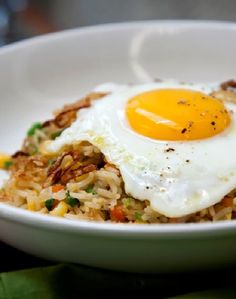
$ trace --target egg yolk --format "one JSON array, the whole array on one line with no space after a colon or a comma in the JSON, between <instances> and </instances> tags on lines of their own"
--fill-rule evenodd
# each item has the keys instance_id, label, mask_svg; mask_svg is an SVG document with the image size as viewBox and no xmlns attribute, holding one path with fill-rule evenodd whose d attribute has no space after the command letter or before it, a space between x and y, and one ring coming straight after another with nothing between
<instances>
[{"instance_id":1,"label":"egg yolk","mask_svg":"<svg viewBox=\"0 0 236 299\"><path fill-rule=\"evenodd\" d=\"M139 94L129 100L126 106L126 115L132 129L136 132L142 135L153 139L174 141L191 140L201 139L211 137L225 130L229 125L231 120L228 112L221 101L201 92L185 89L159 89Z\"/></svg>"}]
</instances>

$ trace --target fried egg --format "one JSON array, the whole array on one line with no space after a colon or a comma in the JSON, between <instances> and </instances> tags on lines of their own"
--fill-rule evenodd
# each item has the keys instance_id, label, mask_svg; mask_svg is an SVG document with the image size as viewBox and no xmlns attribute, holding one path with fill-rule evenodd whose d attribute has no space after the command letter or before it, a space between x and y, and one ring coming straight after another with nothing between
<instances>
[{"instance_id":1,"label":"fried egg","mask_svg":"<svg viewBox=\"0 0 236 299\"><path fill-rule=\"evenodd\" d=\"M80 110L76 121L55 140L47 145L47 151L52 152L58 152L66 145L87 141L96 146L104 155L107 161L117 166L121 173L127 194L142 201L147 199L154 210L168 217L179 217L199 211L218 202L236 186L236 157L235 153L236 145L236 105L232 103L225 103L209 95L219 88L219 84L189 84L172 81L164 81L141 85L125 85L107 84L96 87L95 91L108 92L107 96L93 102L91 107Z\"/></svg>"}]
</instances>

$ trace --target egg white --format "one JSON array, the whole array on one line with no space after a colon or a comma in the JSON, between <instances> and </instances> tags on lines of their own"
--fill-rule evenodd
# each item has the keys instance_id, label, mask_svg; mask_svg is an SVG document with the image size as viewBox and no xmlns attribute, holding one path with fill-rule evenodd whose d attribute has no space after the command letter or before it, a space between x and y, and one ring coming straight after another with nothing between
<instances>
[{"instance_id":1,"label":"egg white","mask_svg":"<svg viewBox=\"0 0 236 299\"><path fill-rule=\"evenodd\" d=\"M217 84L207 85L187 84L174 81L168 81L134 86L109 84L98 86L95 91L110 92L110 94L99 100L93 102L91 107L79 110L77 120L56 139L49 144L47 150L51 152L57 152L64 146L86 140L99 148L109 162L117 166L121 173L125 186L126 193L140 200L149 200L152 208L156 211L168 217L179 217L196 212L217 203L236 186L236 157L235 153L236 143L236 105L229 103L225 103L226 108L232 111L232 125L222 133L206 139L193 141L158 141L137 134L130 128L125 117L125 105L130 98L142 92L163 88L184 88L203 92L208 94L217 88ZM172 147L175 151L167 151Z\"/></svg>"}]
</instances>

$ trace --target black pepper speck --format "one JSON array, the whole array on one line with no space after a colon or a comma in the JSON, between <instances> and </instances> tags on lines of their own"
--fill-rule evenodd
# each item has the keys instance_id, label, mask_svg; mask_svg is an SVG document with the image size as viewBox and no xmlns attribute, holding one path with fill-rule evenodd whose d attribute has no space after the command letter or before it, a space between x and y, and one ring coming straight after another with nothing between
<instances>
[{"instance_id":1,"label":"black pepper speck","mask_svg":"<svg viewBox=\"0 0 236 299\"><path fill-rule=\"evenodd\" d=\"M176 150L173 148L169 148L164 151L166 152L174 152Z\"/></svg>"}]
</instances>

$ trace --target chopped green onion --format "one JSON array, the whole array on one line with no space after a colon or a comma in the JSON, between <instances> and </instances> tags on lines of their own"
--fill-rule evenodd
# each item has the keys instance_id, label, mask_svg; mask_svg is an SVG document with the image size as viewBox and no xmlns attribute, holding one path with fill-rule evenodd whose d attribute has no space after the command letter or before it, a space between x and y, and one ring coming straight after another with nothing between
<instances>
[{"instance_id":1,"label":"chopped green onion","mask_svg":"<svg viewBox=\"0 0 236 299\"><path fill-rule=\"evenodd\" d=\"M55 202L55 199L51 198L45 201L45 207L49 210L47 211L51 211Z\"/></svg>"},{"instance_id":2,"label":"chopped green onion","mask_svg":"<svg viewBox=\"0 0 236 299\"><path fill-rule=\"evenodd\" d=\"M48 165L51 166L55 164L56 160L54 159L49 159L48 161Z\"/></svg>"},{"instance_id":3,"label":"chopped green onion","mask_svg":"<svg viewBox=\"0 0 236 299\"><path fill-rule=\"evenodd\" d=\"M92 185L90 185L84 190L88 193L93 193L91 194L96 195L97 194L95 190L94 191L94 186Z\"/></svg>"},{"instance_id":4,"label":"chopped green onion","mask_svg":"<svg viewBox=\"0 0 236 299\"><path fill-rule=\"evenodd\" d=\"M76 205L80 206L80 201L78 199L71 196L70 195L69 190L66 195L66 203L72 207L76 206Z\"/></svg>"},{"instance_id":5,"label":"chopped green onion","mask_svg":"<svg viewBox=\"0 0 236 299\"><path fill-rule=\"evenodd\" d=\"M41 136L38 136L37 139L38 143L41 143L42 141L43 140Z\"/></svg>"},{"instance_id":6,"label":"chopped green onion","mask_svg":"<svg viewBox=\"0 0 236 299\"><path fill-rule=\"evenodd\" d=\"M42 129L42 124L39 122L37 122L33 124L27 132L27 136L30 137L34 135L36 131L36 130L41 129Z\"/></svg>"},{"instance_id":7,"label":"chopped green onion","mask_svg":"<svg viewBox=\"0 0 236 299\"><path fill-rule=\"evenodd\" d=\"M55 132L51 134L51 139L54 140L62 134L63 130L61 130L56 132Z\"/></svg>"},{"instance_id":8,"label":"chopped green onion","mask_svg":"<svg viewBox=\"0 0 236 299\"><path fill-rule=\"evenodd\" d=\"M142 214L139 212L135 212L135 216L134 214L135 220L142 221Z\"/></svg>"},{"instance_id":9,"label":"chopped green onion","mask_svg":"<svg viewBox=\"0 0 236 299\"><path fill-rule=\"evenodd\" d=\"M124 197L123 202L126 208L130 207L132 198L128 197L130 198L125 198Z\"/></svg>"},{"instance_id":10,"label":"chopped green onion","mask_svg":"<svg viewBox=\"0 0 236 299\"><path fill-rule=\"evenodd\" d=\"M10 160L6 161L4 163L4 169L8 169L12 166L13 162Z\"/></svg>"},{"instance_id":11,"label":"chopped green onion","mask_svg":"<svg viewBox=\"0 0 236 299\"><path fill-rule=\"evenodd\" d=\"M29 145L31 150L30 153L31 156L37 154L38 152L38 147L36 145L32 144Z\"/></svg>"}]
</instances>

